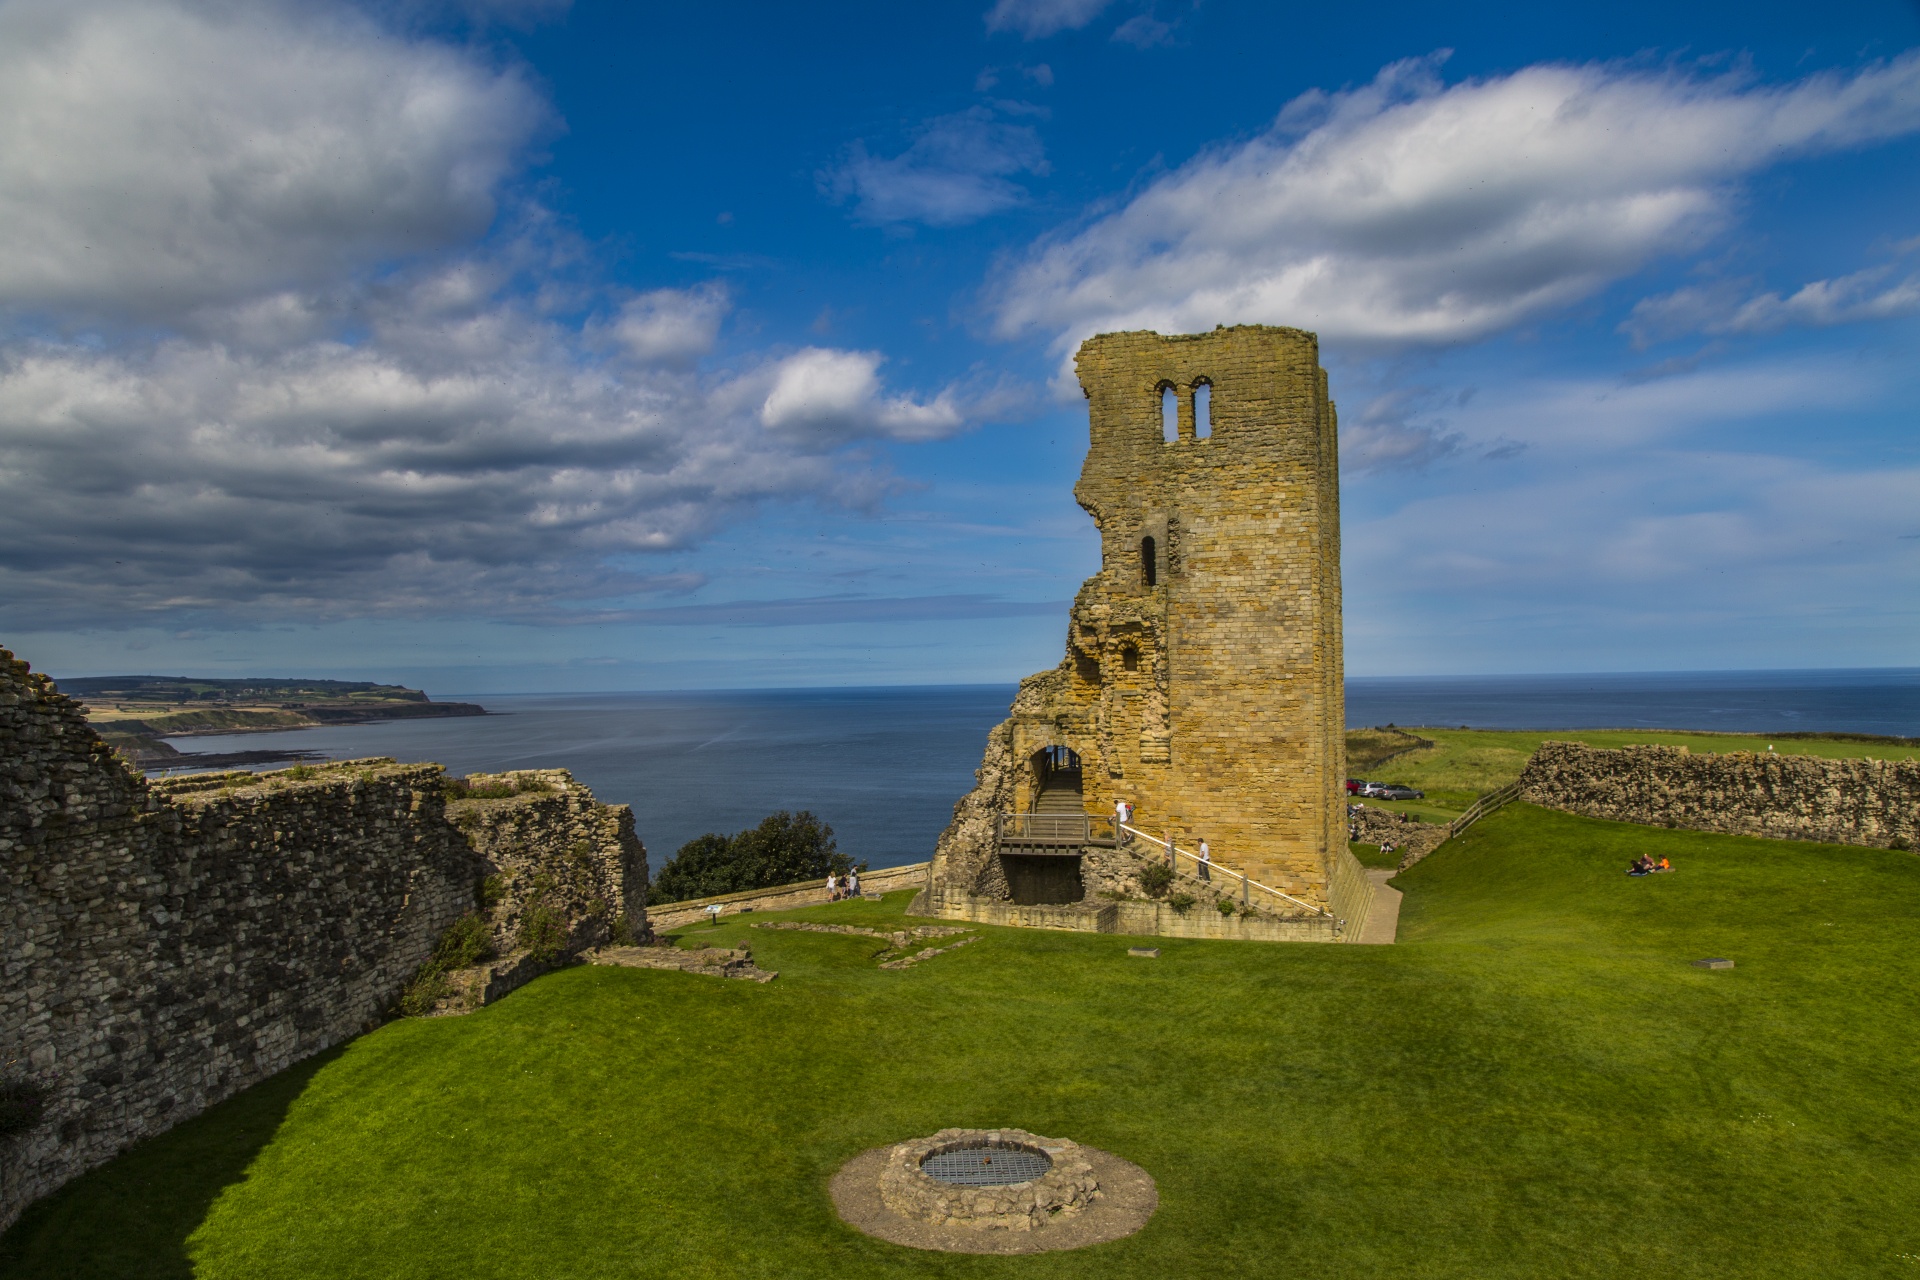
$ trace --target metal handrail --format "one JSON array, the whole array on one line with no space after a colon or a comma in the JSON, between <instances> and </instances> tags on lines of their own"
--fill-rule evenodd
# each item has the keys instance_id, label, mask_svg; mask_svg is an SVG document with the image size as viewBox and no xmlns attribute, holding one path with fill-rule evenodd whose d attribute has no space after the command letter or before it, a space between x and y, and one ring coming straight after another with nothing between
<instances>
[{"instance_id":1,"label":"metal handrail","mask_svg":"<svg viewBox=\"0 0 1920 1280\"><path fill-rule=\"evenodd\" d=\"M1177 856L1185 856L1194 862L1239 879L1242 885L1244 902L1246 898L1246 890L1250 886L1326 917L1333 918L1332 912L1250 879L1246 874L1212 861L1210 857L1206 859L1178 847L1170 837L1161 839L1124 823L1119 823L1119 829L1166 848L1171 855L1175 855L1174 864L1177 868Z\"/></svg>"},{"instance_id":2,"label":"metal handrail","mask_svg":"<svg viewBox=\"0 0 1920 1280\"><path fill-rule=\"evenodd\" d=\"M999 815L998 842L1041 842L1067 844L1112 841L1114 821L1112 817L1066 813L1004 813Z\"/></svg>"},{"instance_id":3,"label":"metal handrail","mask_svg":"<svg viewBox=\"0 0 1920 1280\"><path fill-rule=\"evenodd\" d=\"M1448 825L1449 838L1456 836L1483 817L1503 807L1517 797L1521 789L1520 784L1517 780L1497 790L1479 798L1463 813Z\"/></svg>"}]
</instances>

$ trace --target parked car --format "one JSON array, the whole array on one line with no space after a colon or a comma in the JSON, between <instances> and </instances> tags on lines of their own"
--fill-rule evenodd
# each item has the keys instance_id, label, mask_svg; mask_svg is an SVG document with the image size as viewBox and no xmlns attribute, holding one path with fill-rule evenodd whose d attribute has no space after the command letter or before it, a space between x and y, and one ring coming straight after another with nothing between
<instances>
[{"instance_id":1,"label":"parked car","mask_svg":"<svg viewBox=\"0 0 1920 1280\"><path fill-rule=\"evenodd\" d=\"M1424 791L1400 784L1390 784L1379 787L1373 794L1378 798L1389 800L1405 800L1424 799Z\"/></svg>"},{"instance_id":2,"label":"parked car","mask_svg":"<svg viewBox=\"0 0 1920 1280\"><path fill-rule=\"evenodd\" d=\"M1361 793L1363 788L1370 784L1363 780L1357 779L1349 778L1345 780L1346 792L1350 795Z\"/></svg>"},{"instance_id":3,"label":"parked car","mask_svg":"<svg viewBox=\"0 0 1920 1280\"><path fill-rule=\"evenodd\" d=\"M1357 794L1363 797L1378 798L1387 785L1380 782L1362 781Z\"/></svg>"}]
</instances>

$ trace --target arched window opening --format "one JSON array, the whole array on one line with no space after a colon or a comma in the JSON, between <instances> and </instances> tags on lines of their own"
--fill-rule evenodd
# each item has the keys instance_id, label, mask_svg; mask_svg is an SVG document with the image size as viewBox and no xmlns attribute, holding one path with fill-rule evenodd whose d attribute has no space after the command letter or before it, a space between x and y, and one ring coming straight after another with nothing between
<instances>
[{"instance_id":1,"label":"arched window opening","mask_svg":"<svg viewBox=\"0 0 1920 1280\"><path fill-rule=\"evenodd\" d=\"M1178 439L1178 396L1176 390L1170 385L1163 385L1161 392L1161 409L1164 442L1172 443Z\"/></svg>"},{"instance_id":2,"label":"arched window opening","mask_svg":"<svg viewBox=\"0 0 1920 1280\"><path fill-rule=\"evenodd\" d=\"M1146 536L1142 538L1140 546L1143 577L1146 586L1153 587L1157 585L1156 543L1152 536Z\"/></svg>"},{"instance_id":3,"label":"arched window opening","mask_svg":"<svg viewBox=\"0 0 1920 1280\"><path fill-rule=\"evenodd\" d=\"M1203 380L1196 384L1193 391L1196 438L1209 438L1211 433L1211 384Z\"/></svg>"},{"instance_id":4,"label":"arched window opening","mask_svg":"<svg viewBox=\"0 0 1920 1280\"><path fill-rule=\"evenodd\" d=\"M1137 671L1139 667L1139 650L1132 646L1127 646L1122 649L1121 655L1123 668L1127 671Z\"/></svg>"}]
</instances>

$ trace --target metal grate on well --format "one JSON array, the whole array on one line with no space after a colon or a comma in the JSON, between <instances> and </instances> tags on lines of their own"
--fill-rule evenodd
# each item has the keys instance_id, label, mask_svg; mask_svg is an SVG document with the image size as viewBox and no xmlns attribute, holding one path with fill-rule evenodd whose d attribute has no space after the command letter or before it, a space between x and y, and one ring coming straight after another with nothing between
<instances>
[{"instance_id":1,"label":"metal grate on well","mask_svg":"<svg viewBox=\"0 0 1920 1280\"><path fill-rule=\"evenodd\" d=\"M922 1172L939 1181L962 1186L1004 1185L1028 1181L1042 1176L1050 1169L1052 1161L1046 1154L1026 1147L984 1144L937 1152L925 1158L919 1166Z\"/></svg>"}]
</instances>

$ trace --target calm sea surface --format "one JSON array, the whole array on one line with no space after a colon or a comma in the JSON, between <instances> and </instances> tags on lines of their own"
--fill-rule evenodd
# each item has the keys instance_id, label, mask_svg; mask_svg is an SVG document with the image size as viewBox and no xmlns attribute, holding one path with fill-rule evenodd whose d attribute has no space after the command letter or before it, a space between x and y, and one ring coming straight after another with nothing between
<instances>
[{"instance_id":1,"label":"calm sea surface","mask_svg":"<svg viewBox=\"0 0 1920 1280\"><path fill-rule=\"evenodd\" d=\"M878 867L926 859L979 761L986 730L1005 716L1012 686L949 687L569 695L433 695L442 700L478 702L497 714L488 717L321 728L288 732L174 739L181 750L213 752L285 747L319 751L335 758L370 756L437 761L455 773L541 767L567 767L605 801L629 803L656 867L680 845L706 831L737 831L777 809L811 809L835 828L841 849ZM1815 730L1920 736L1920 668L1876 671L1697 673L1491 678L1357 678L1348 682L1348 724L1457 725L1496 728L1663 727L1765 732Z\"/></svg>"}]
</instances>

